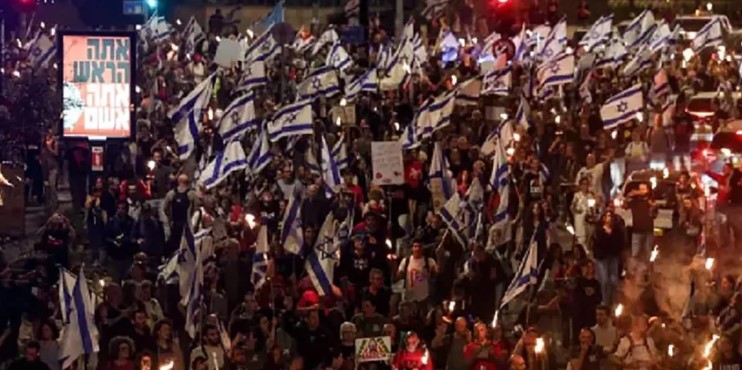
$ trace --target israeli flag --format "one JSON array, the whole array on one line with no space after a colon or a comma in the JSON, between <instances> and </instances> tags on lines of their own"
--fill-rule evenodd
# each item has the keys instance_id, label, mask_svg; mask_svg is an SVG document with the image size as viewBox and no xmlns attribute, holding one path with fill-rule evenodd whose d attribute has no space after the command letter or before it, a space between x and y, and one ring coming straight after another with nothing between
<instances>
[{"instance_id":1,"label":"israeli flag","mask_svg":"<svg viewBox=\"0 0 742 370\"><path fill-rule=\"evenodd\" d=\"M338 248L334 242L336 231L335 221L331 212L326 218L317 236L314 248L307 254L305 262L305 268L310 279L315 289L320 296L332 296L332 291L335 265L338 261L336 256Z\"/></svg>"},{"instance_id":2,"label":"israeli flag","mask_svg":"<svg viewBox=\"0 0 742 370\"><path fill-rule=\"evenodd\" d=\"M640 15L633 19L624 31L624 41L628 48L629 49L633 49L638 47L649 41L653 32L654 32L657 27L653 14L651 10L644 10Z\"/></svg>"},{"instance_id":3,"label":"israeli flag","mask_svg":"<svg viewBox=\"0 0 742 370\"><path fill-rule=\"evenodd\" d=\"M342 170L348 167L349 159L348 161L347 150L344 135L341 135L337 141L334 145L331 152L332 156L339 170Z\"/></svg>"},{"instance_id":4,"label":"israeli flag","mask_svg":"<svg viewBox=\"0 0 742 370\"><path fill-rule=\"evenodd\" d=\"M184 296L186 309L186 320L185 327L186 331L192 339L197 338L200 324L199 320L203 303L204 279L204 268L203 263L204 259L201 251L197 247L194 268L190 274L187 296Z\"/></svg>"},{"instance_id":5,"label":"israeli flag","mask_svg":"<svg viewBox=\"0 0 742 370\"><path fill-rule=\"evenodd\" d=\"M387 74L391 68L393 63L394 53L393 47L389 44L382 44L379 48L376 58L375 64L377 68Z\"/></svg>"},{"instance_id":6,"label":"israeli flag","mask_svg":"<svg viewBox=\"0 0 742 370\"><path fill-rule=\"evenodd\" d=\"M426 0L425 7L421 13L426 19L431 20L437 18L445 9L448 6L449 0Z\"/></svg>"},{"instance_id":7,"label":"israeli flag","mask_svg":"<svg viewBox=\"0 0 742 370\"><path fill-rule=\"evenodd\" d=\"M652 95L655 101L663 97L668 96L671 90L666 72L664 68L660 68L653 78Z\"/></svg>"},{"instance_id":8,"label":"israeli flag","mask_svg":"<svg viewBox=\"0 0 742 370\"><path fill-rule=\"evenodd\" d=\"M339 41L333 44L327 56L325 63L327 66L331 66L341 71L343 71L353 65L353 62L350 56L347 52L341 45Z\"/></svg>"},{"instance_id":9,"label":"israeli flag","mask_svg":"<svg viewBox=\"0 0 742 370\"><path fill-rule=\"evenodd\" d=\"M428 127L431 127L433 132L437 131L450 125L451 119L455 104L456 90L449 92L445 92L441 95L435 98L431 105L428 108L428 115L429 123Z\"/></svg>"},{"instance_id":10,"label":"israeli flag","mask_svg":"<svg viewBox=\"0 0 742 370\"><path fill-rule=\"evenodd\" d=\"M440 142L435 142L434 149L429 170L428 176L431 182L435 179L439 179L445 199L449 199L455 194L454 181L450 172L448 163L443 153L442 147Z\"/></svg>"},{"instance_id":11,"label":"israeli flag","mask_svg":"<svg viewBox=\"0 0 742 370\"><path fill-rule=\"evenodd\" d=\"M266 225L261 225L257 237L255 252L252 259L251 283L256 290L260 288L267 281L268 267L268 254L269 250L268 239L268 229Z\"/></svg>"},{"instance_id":12,"label":"israeli flag","mask_svg":"<svg viewBox=\"0 0 742 370\"><path fill-rule=\"evenodd\" d=\"M312 50L311 55L316 55L321 48L326 45L332 45L339 41L340 39L335 29L329 29L324 32L313 46Z\"/></svg>"},{"instance_id":13,"label":"israeli flag","mask_svg":"<svg viewBox=\"0 0 742 370\"><path fill-rule=\"evenodd\" d=\"M527 38L526 42L529 47L535 48L536 54L540 54L544 47L545 41L551 32L551 27L545 24L536 26L533 30L526 33L528 37Z\"/></svg>"},{"instance_id":14,"label":"israeli flag","mask_svg":"<svg viewBox=\"0 0 742 370\"><path fill-rule=\"evenodd\" d=\"M644 108L644 102L641 84L637 84L607 100L601 108L600 113L604 126L604 130L611 130L620 124L631 120L635 118L637 113L641 112Z\"/></svg>"},{"instance_id":15,"label":"israeli flag","mask_svg":"<svg viewBox=\"0 0 742 370\"><path fill-rule=\"evenodd\" d=\"M258 174L269 164L273 157L273 153L271 151L271 145L268 137L268 133L266 129L262 129L259 134L257 142L254 142L250 152L247 158L248 167L251 174L256 175Z\"/></svg>"},{"instance_id":16,"label":"israeli flag","mask_svg":"<svg viewBox=\"0 0 742 370\"><path fill-rule=\"evenodd\" d=\"M284 22L284 1L279 1L272 9L267 15L257 21L256 24L259 24L263 29L267 29L278 23Z\"/></svg>"},{"instance_id":17,"label":"israeli flag","mask_svg":"<svg viewBox=\"0 0 742 370\"><path fill-rule=\"evenodd\" d=\"M178 154L182 160L186 159L190 156L194 149L198 139L202 124L201 119L203 112L208 106L212 96L213 87L216 79L216 74L214 73L199 84L186 97L182 99L178 107L170 111L168 115L171 120L175 125L174 134L176 140L178 144Z\"/></svg>"},{"instance_id":18,"label":"israeli flag","mask_svg":"<svg viewBox=\"0 0 742 370\"><path fill-rule=\"evenodd\" d=\"M713 47L723 45L722 23L721 18L715 17L710 21L700 30L692 41L692 45L691 46L694 52L698 52L707 47Z\"/></svg>"},{"instance_id":19,"label":"israeli flag","mask_svg":"<svg viewBox=\"0 0 742 370\"><path fill-rule=\"evenodd\" d=\"M239 141L232 141L225 147L224 151L218 154L215 158L204 170L199 178L199 184L203 185L207 190L216 186L229 176L233 172L247 168L247 160L243 149Z\"/></svg>"},{"instance_id":20,"label":"israeli flag","mask_svg":"<svg viewBox=\"0 0 742 370\"><path fill-rule=\"evenodd\" d=\"M63 368L69 368L73 362L81 358L84 355L99 352L98 333L94 318L95 307L94 307L83 269L81 268L78 276L74 281L68 308L69 312L69 322L65 324L61 342L60 355L59 359L62 363Z\"/></svg>"},{"instance_id":21,"label":"israeli flag","mask_svg":"<svg viewBox=\"0 0 742 370\"><path fill-rule=\"evenodd\" d=\"M429 58L428 53L420 35L419 34L415 34L412 40L413 54L415 62L416 61L415 65L419 65L427 62Z\"/></svg>"},{"instance_id":22,"label":"israeli flag","mask_svg":"<svg viewBox=\"0 0 742 370\"><path fill-rule=\"evenodd\" d=\"M355 100L361 92L378 92L379 86L376 68L371 68L345 85L345 96L346 100L351 101Z\"/></svg>"},{"instance_id":23,"label":"israeli flag","mask_svg":"<svg viewBox=\"0 0 742 370\"><path fill-rule=\"evenodd\" d=\"M579 42L579 45L584 47L588 51L599 45L610 38L612 32L613 18L613 14L600 17L591 27Z\"/></svg>"},{"instance_id":24,"label":"israeli flag","mask_svg":"<svg viewBox=\"0 0 742 370\"><path fill-rule=\"evenodd\" d=\"M419 146L420 142L416 133L415 126L415 122L412 122L406 126L401 135L399 141L405 150L413 149Z\"/></svg>"},{"instance_id":25,"label":"israeli flag","mask_svg":"<svg viewBox=\"0 0 742 370\"><path fill-rule=\"evenodd\" d=\"M324 137L322 137L321 162L321 168L326 197L330 198L335 194L336 194L339 188L342 183L342 179L340 175L340 171L330 150Z\"/></svg>"},{"instance_id":26,"label":"israeli flag","mask_svg":"<svg viewBox=\"0 0 742 370\"><path fill-rule=\"evenodd\" d=\"M627 76L634 76L640 72L652 66L653 63L652 58L652 53L648 45L644 45L636 54L633 59L630 60L621 71L622 75Z\"/></svg>"},{"instance_id":27,"label":"israeli flag","mask_svg":"<svg viewBox=\"0 0 742 370\"><path fill-rule=\"evenodd\" d=\"M247 91L255 89L257 87L266 85L268 81L265 70L265 60L253 60L255 61L243 63L243 72L237 90L240 91Z\"/></svg>"},{"instance_id":28,"label":"israeli flag","mask_svg":"<svg viewBox=\"0 0 742 370\"><path fill-rule=\"evenodd\" d=\"M59 288L59 295L60 311L62 318L62 322L69 325L74 306L72 294L76 283L76 277L66 269L60 267L58 290Z\"/></svg>"},{"instance_id":29,"label":"israeli flag","mask_svg":"<svg viewBox=\"0 0 742 370\"><path fill-rule=\"evenodd\" d=\"M180 304L187 305L189 301L189 295L193 286L193 281L198 277L195 273L197 265L203 265L203 260L201 256L203 251L208 251L213 249L213 241L210 234L212 229L204 229L194 234L190 224L188 224L184 229L180 245L177 269L177 274L180 278L179 283L179 290L181 298Z\"/></svg>"},{"instance_id":30,"label":"israeli flag","mask_svg":"<svg viewBox=\"0 0 742 370\"><path fill-rule=\"evenodd\" d=\"M621 41L617 39L613 39L610 44L596 60L595 64L596 68L615 68L619 66L628 55L628 51Z\"/></svg>"},{"instance_id":31,"label":"israeli flag","mask_svg":"<svg viewBox=\"0 0 742 370\"><path fill-rule=\"evenodd\" d=\"M508 65L503 68L494 68L490 71L486 73L483 79L483 86L481 92L486 95L491 94L504 96L508 95L512 86L512 69L510 65Z\"/></svg>"},{"instance_id":32,"label":"israeli flag","mask_svg":"<svg viewBox=\"0 0 742 370\"><path fill-rule=\"evenodd\" d=\"M474 77L457 85L456 90L455 105L464 106L475 106L479 104L479 98L482 91L482 79L479 77Z\"/></svg>"},{"instance_id":33,"label":"israeli flag","mask_svg":"<svg viewBox=\"0 0 742 370\"><path fill-rule=\"evenodd\" d=\"M508 120L505 120L498 125L487 137L481 147L481 154L485 157L490 157L495 155L498 148L499 142L506 146L512 143L514 131L512 121Z\"/></svg>"},{"instance_id":34,"label":"israeli flag","mask_svg":"<svg viewBox=\"0 0 742 370\"><path fill-rule=\"evenodd\" d=\"M57 53L56 44L46 35L42 35L34 42L28 57L29 61L34 68L47 68L56 59Z\"/></svg>"},{"instance_id":35,"label":"israeli flag","mask_svg":"<svg viewBox=\"0 0 742 370\"><path fill-rule=\"evenodd\" d=\"M444 63L453 62L458 60L458 56L460 44L454 35L454 34L449 31L442 38L440 44L441 55L441 59Z\"/></svg>"},{"instance_id":36,"label":"israeli flag","mask_svg":"<svg viewBox=\"0 0 742 370\"><path fill-rule=\"evenodd\" d=\"M542 90L551 86L556 86L573 82L575 69L575 62L574 55L564 53L544 63L537 69L537 77L539 81L539 88Z\"/></svg>"},{"instance_id":37,"label":"israeli flag","mask_svg":"<svg viewBox=\"0 0 742 370\"><path fill-rule=\"evenodd\" d=\"M141 36L145 39L147 39L157 43L161 42L169 38L174 31L172 27L163 17L157 16L152 16L144 25L141 32Z\"/></svg>"},{"instance_id":38,"label":"israeli flag","mask_svg":"<svg viewBox=\"0 0 742 370\"><path fill-rule=\"evenodd\" d=\"M518 296L527 290L529 286L537 284L539 275L538 266L538 247L536 242L532 240L526 255L522 261L514 278L511 282L500 303L500 310Z\"/></svg>"},{"instance_id":39,"label":"israeli flag","mask_svg":"<svg viewBox=\"0 0 742 370\"><path fill-rule=\"evenodd\" d=\"M178 261L180 257L180 251L176 251L176 252L172 254L164 264L158 267L158 280L166 281L164 282L169 285L173 284L178 284L179 277L177 272L178 266Z\"/></svg>"},{"instance_id":40,"label":"israeli flag","mask_svg":"<svg viewBox=\"0 0 742 370\"><path fill-rule=\"evenodd\" d=\"M515 116L515 124L522 128L527 129L531 126L530 114L531 110L528 100L521 96L519 106Z\"/></svg>"},{"instance_id":41,"label":"israeli flag","mask_svg":"<svg viewBox=\"0 0 742 370\"><path fill-rule=\"evenodd\" d=\"M308 146L305 151L303 156L306 165L312 175L321 176L322 172L319 162L316 157L314 148L312 146Z\"/></svg>"},{"instance_id":42,"label":"israeli flag","mask_svg":"<svg viewBox=\"0 0 742 370\"><path fill-rule=\"evenodd\" d=\"M248 63L255 61L266 61L270 60L276 56L281 52L281 47L274 38L272 33L273 25L270 25L261 35L256 38L254 42L247 47L244 56L244 61Z\"/></svg>"},{"instance_id":43,"label":"israeli flag","mask_svg":"<svg viewBox=\"0 0 742 370\"><path fill-rule=\"evenodd\" d=\"M313 70L309 74L297 87L298 97L297 99L311 99L313 100L323 96L327 98L331 98L340 94L340 89L338 75L336 71L331 66L324 66Z\"/></svg>"},{"instance_id":44,"label":"israeli flag","mask_svg":"<svg viewBox=\"0 0 742 370\"><path fill-rule=\"evenodd\" d=\"M254 106L255 100L255 94L251 92L233 100L223 113L218 124L218 132L225 143L241 139L246 133L254 130L260 126L261 119L257 117Z\"/></svg>"},{"instance_id":45,"label":"israeli flag","mask_svg":"<svg viewBox=\"0 0 742 370\"><path fill-rule=\"evenodd\" d=\"M519 34L513 37L511 41L512 41L515 47L515 52L511 60L519 62L523 62L528 52L528 47L526 29L524 24Z\"/></svg>"},{"instance_id":46,"label":"israeli flag","mask_svg":"<svg viewBox=\"0 0 742 370\"><path fill-rule=\"evenodd\" d=\"M671 39L673 35L668 24L663 20L662 20L657 27L657 28L650 38L648 43L650 48L653 53L658 51L671 44ZM675 27L678 29L679 25Z\"/></svg>"},{"instance_id":47,"label":"israeli flag","mask_svg":"<svg viewBox=\"0 0 742 370\"><path fill-rule=\"evenodd\" d=\"M441 208L439 212L441 218L447 226L453 237L465 248L467 239L464 233L466 226L462 220L463 212L462 202L458 192L454 192L453 196L451 196Z\"/></svg>"},{"instance_id":48,"label":"israeli flag","mask_svg":"<svg viewBox=\"0 0 742 370\"><path fill-rule=\"evenodd\" d=\"M549 60L554 58L564 52L564 46L567 40L567 29L566 18L562 18L551 30L543 44L542 48L540 49L539 56L545 60Z\"/></svg>"},{"instance_id":49,"label":"israeli flag","mask_svg":"<svg viewBox=\"0 0 742 370\"><path fill-rule=\"evenodd\" d=\"M302 203L301 194L297 193L291 195L283 216L281 224L282 227L280 237L281 245L283 245L284 250L295 255L299 255L304 244L303 231L301 220L301 207Z\"/></svg>"},{"instance_id":50,"label":"israeli flag","mask_svg":"<svg viewBox=\"0 0 742 370\"><path fill-rule=\"evenodd\" d=\"M192 16L187 24L183 33L184 38L186 42L186 50L189 55L195 53L197 45L202 41L206 40L206 35L196 18Z\"/></svg>"},{"instance_id":51,"label":"israeli flag","mask_svg":"<svg viewBox=\"0 0 742 370\"><path fill-rule=\"evenodd\" d=\"M311 135L313 132L313 116L311 100L306 99L285 106L279 110L273 115L272 120L267 127L268 134L271 141L275 142L282 138L287 137L303 135Z\"/></svg>"}]
</instances>

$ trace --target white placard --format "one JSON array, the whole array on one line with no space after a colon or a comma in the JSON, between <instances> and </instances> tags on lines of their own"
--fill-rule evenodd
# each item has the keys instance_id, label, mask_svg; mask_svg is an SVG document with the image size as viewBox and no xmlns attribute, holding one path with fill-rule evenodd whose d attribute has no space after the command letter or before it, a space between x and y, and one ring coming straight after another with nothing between
<instances>
[{"instance_id":1,"label":"white placard","mask_svg":"<svg viewBox=\"0 0 742 370\"><path fill-rule=\"evenodd\" d=\"M371 146L372 152L373 183L379 185L398 185L404 183L404 169L402 153L402 147L401 143L394 141L388 141L386 142L372 142Z\"/></svg>"},{"instance_id":2,"label":"white placard","mask_svg":"<svg viewBox=\"0 0 742 370\"><path fill-rule=\"evenodd\" d=\"M220 41L217 49L214 61L217 65L227 68L233 67L233 64L242 60L242 47L238 41L226 38L225 38Z\"/></svg>"}]
</instances>

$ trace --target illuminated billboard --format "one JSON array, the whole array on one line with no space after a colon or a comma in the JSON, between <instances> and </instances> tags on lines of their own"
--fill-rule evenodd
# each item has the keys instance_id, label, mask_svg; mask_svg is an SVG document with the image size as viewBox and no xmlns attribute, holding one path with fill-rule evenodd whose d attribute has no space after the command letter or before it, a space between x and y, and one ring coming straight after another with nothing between
<instances>
[{"instance_id":1,"label":"illuminated billboard","mask_svg":"<svg viewBox=\"0 0 742 370\"><path fill-rule=\"evenodd\" d=\"M134 81L136 69L136 40L134 35L129 33L67 32L62 32L60 36L59 44L62 52L60 79L63 103L62 122L62 133L65 138L86 138L90 140L122 139L131 137L134 120L135 86Z\"/></svg>"}]
</instances>

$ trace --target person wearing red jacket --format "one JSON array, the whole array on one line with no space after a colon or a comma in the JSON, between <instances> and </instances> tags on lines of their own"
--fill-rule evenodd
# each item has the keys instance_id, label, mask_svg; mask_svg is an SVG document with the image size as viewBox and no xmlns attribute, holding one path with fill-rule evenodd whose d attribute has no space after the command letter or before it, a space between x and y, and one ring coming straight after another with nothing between
<instances>
[{"instance_id":1,"label":"person wearing red jacket","mask_svg":"<svg viewBox=\"0 0 742 370\"><path fill-rule=\"evenodd\" d=\"M392 362L392 368L395 370L433 370L433 361L428 351L424 346L420 344L420 340L416 332L411 332L407 335L406 342L406 346L398 351L395 355Z\"/></svg>"},{"instance_id":2,"label":"person wearing red jacket","mask_svg":"<svg viewBox=\"0 0 742 370\"><path fill-rule=\"evenodd\" d=\"M470 370L498 370L497 366L495 365L496 357L501 354L501 349L496 348L488 337L488 328L485 323L479 322L474 326L474 339L464 348L464 356L471 364Z\"/></svg>"}]
</instances>

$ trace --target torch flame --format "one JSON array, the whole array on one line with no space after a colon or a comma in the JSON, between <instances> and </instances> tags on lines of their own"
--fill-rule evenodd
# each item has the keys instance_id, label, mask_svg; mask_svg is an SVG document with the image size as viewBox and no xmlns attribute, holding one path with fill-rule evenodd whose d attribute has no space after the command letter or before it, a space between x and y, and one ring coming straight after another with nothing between
<instances>
[{"instance_id":1,"label":"torch flame","mask_svg":"<svg viewBox=\"0 0 742 370\"><path fill-rule=\"evenodd\" d=\"M543 338L540 337L536 339L535 347L534 349L537 354L539 354L543 352L545 347L545 344Z\"/></svg>"},{"instance_id":2,"label":"torch flame","mask_svg":"<svg viewBox=\"0 0 742 370\"><path fill-rule=\"evenodd\" d=\"M713 258L706 258L705 264L705 268L708 270L710 270L712 269L715 262L715 259Z\"/></svg>"},{"instance_id":3,"label":"torch flame","mask_svg":"<svg viewBox=\"0 0 742 370\"><path fill-rule=\"evenodd\" d=\"M716 341L720 338L718 335L714 334L712 337L712 339L708 341L704 347L703 355L707 360L710 355L711 355L711 351Z\"/></svg>"},{"instance_id":4,"label":"torch flame","mask_svg":"<svg viewBox=\"0 0 742 370\"><path fill-rule=\"evenodd\" d=\"M657 259L659 252L657 244L656 246L655 244L654 248L651 253L650 258L650 262L655 262L656 258Z\"/></svg>"},{"instance_id":5,"label":"torch flame","mask_svg":"<svg viewBox=\"0 0 742 370\"><path fill-rule=\"evenodd\" d=\"M624 308L622 304L618 304L614 310L614 313L615 317L618 317L622 315L623 311Z\"/></svg>"}]
</instances>

